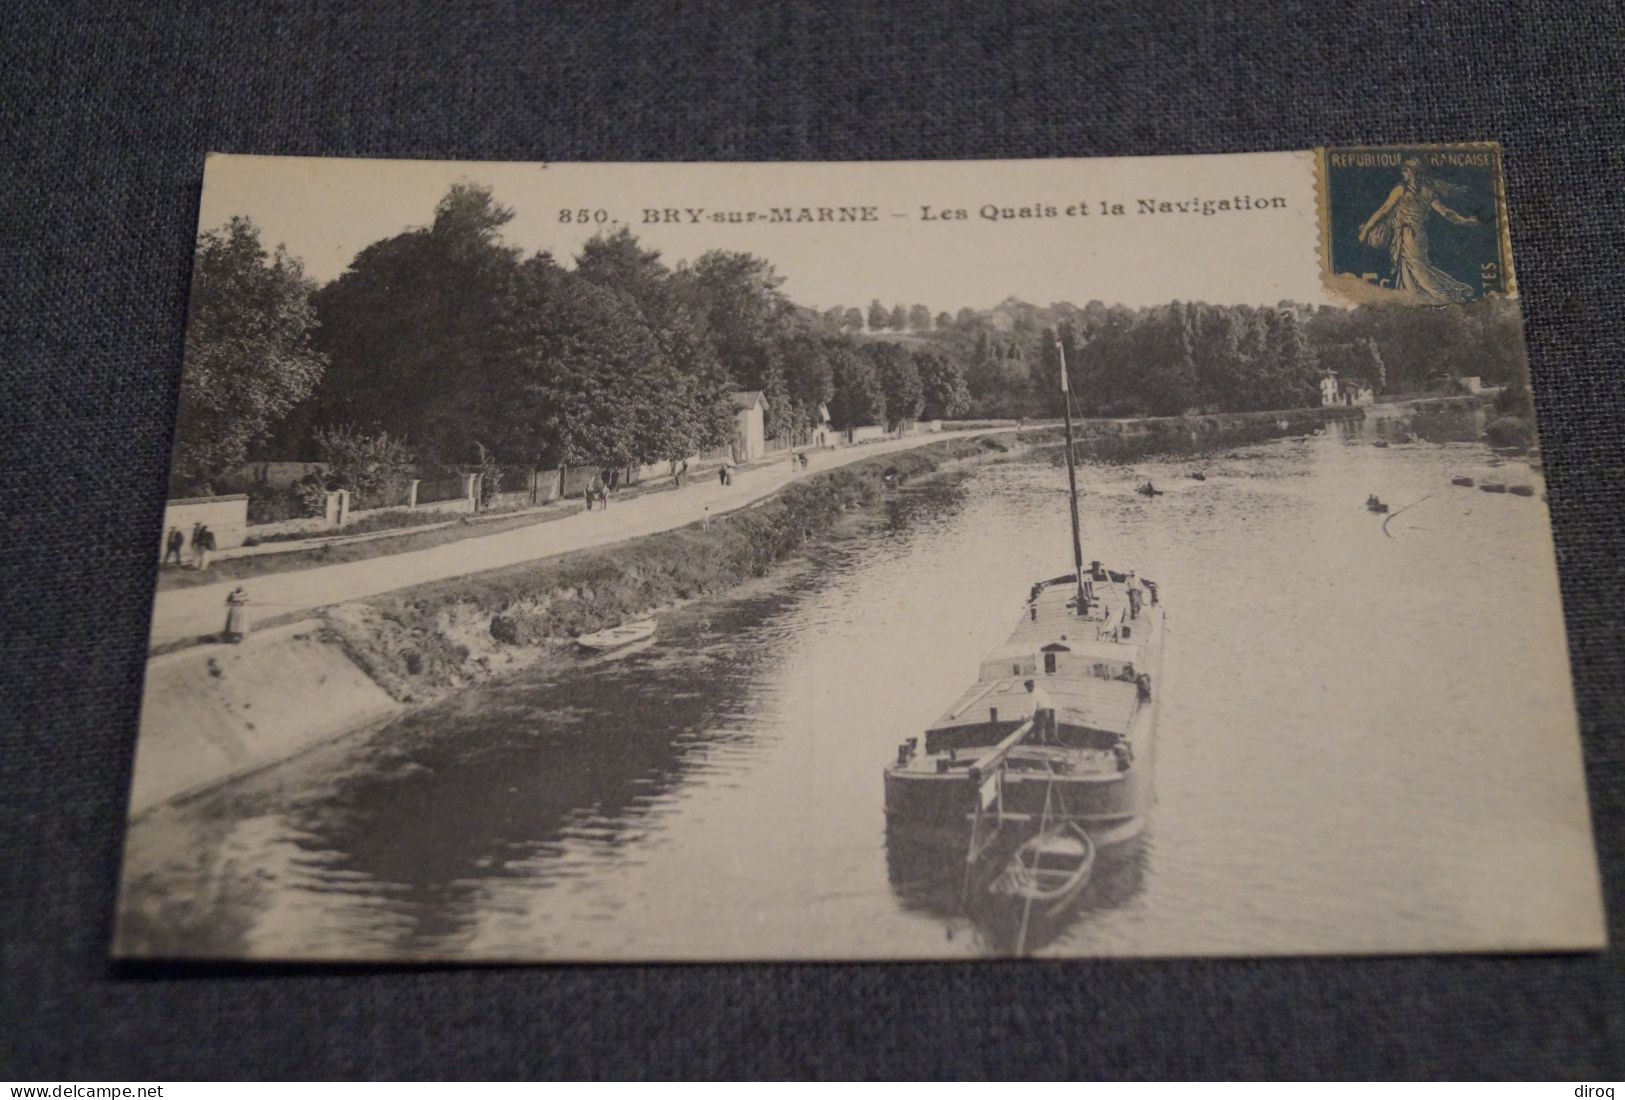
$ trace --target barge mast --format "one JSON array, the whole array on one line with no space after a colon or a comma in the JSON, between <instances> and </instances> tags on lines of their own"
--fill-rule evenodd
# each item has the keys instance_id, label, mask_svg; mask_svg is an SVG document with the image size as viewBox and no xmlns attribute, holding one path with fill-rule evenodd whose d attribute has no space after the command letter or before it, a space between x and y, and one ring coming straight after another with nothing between
<instances>
[{"instance_id":1,"label":"barge mast","mask_svg":"<svg viewBox=\"0 0 1625 1100\"><path fill-rule=\"evenodd\" d=\"M1087 613L1088 605L1084 582L1079 511L1075 464L1073 427L1070 404L1070 391L1065 351L1058 329L1055 335L1055 348L1059 364L1061 389L1063 393L1063 410L1065 426L1066 453L1074 562L1074 575L1076 587L1076 613L1081 616Z\"/></svg>"}]
</instances>

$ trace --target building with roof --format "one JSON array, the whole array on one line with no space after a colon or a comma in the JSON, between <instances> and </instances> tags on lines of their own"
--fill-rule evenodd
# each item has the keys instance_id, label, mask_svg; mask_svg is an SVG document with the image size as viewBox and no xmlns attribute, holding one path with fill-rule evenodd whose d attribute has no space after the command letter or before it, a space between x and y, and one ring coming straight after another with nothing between
<instances>
[{"instance_id":1,"label":"building with roof","mask_svg":"<svg viewBox=\"0 0 1625 1100\"><path fill-rule=\"evenodd\" d=\"M1346 406L1369 405L1375 402L1375 391L1371 384L1359 379L1343 379L1335 372L1330 371L1321 375L1319 381L1321 404L1325 406L1341 405Z\"/></svg>"},{"instance_id":2,"label":"building with roof","mask_svg":"<svg viewBox=\"0 0 1625 1100\"><path fill-rule=\"evenodd\" d=\"M736 428L734 446L735 459L739 462L748 462L762 457L766 452L765 415L767 404L763 391L748 391L737 391L731 394L736 412Z\"/></svg>"}]
</instances>

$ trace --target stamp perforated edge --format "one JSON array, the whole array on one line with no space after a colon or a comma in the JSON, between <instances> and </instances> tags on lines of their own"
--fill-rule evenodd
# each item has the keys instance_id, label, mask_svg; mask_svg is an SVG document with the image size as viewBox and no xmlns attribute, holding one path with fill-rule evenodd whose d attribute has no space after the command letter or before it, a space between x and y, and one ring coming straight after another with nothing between
<instances>
[{"instance_id":1,"label":"stamp perforated edge","mask_svg":"<svg viewBox=\"0 0 1625 1100\"><path fill-rule=\"evenodd\" d=\"M1328 172L1328 156L1335 152L1384 152L1410 150L1458 150L1489 151L1495 158L1491 174L1497 221L1497 249L1503 274L1501 288L1482 295L1516 299L1518 295L1516 273L1512 252L1504 170L1504 150L1498 141L1424 142L1400 144L1318 146L1313 149L1315 170L1315 195L1317 207L1317 241L1322 287L1330 297L1352 305L1389 304L1374 300L1364 300L1347 292L1347 283L1337 278L1331 263L1331 219Z\"/></svg>"}]
</instances>

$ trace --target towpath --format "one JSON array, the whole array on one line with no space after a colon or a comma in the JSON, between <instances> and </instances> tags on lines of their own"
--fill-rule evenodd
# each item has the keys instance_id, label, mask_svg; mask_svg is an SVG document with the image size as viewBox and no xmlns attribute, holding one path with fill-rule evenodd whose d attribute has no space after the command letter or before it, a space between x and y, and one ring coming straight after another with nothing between
<instances>
[{"instance_id":1,"label":"towpath","mask_svg":"<svg viewBox=\"0 0 1625 1100\"><path fill-rule=\"evenodd\" d=\"M721 486L714 475L692 481L677 491L653 494L610 504L609 508L400 554L268 575L259 578L159 591L156 596L149 645L156 647L214 634L223 627L226 594L240 582L251 597L250 622L367 597L409 586L494 569L604 545L687 525L707 515L719 516L755 502L808 475L875 456L922 446L942 440L1008 432L1009 427L928 434L832 450L807 450L809 469L805 474L783 459L739 471L731 486Z\"/></svg>"}]
</instances>

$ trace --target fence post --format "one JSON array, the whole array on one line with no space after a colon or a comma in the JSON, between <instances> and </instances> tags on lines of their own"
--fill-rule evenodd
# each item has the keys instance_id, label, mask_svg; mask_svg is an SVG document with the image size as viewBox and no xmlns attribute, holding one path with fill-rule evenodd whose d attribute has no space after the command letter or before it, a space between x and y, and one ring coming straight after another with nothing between
<instances>
[{"instance_id":1,"label":"fence post","mask_svg":"<svg viewBox=\"0 0 1625 1100\"><path fill-rule=\"evenodd\" d=\"M477 512L479 508L479 485L481 474L466 474L465 479L465 495L468 501L470 512Z\"/></svg>"},{"instance_id":2,"label":"fence post","mask_svg":"<svg viewBox=\"0 0 1625 1100\"><path fill-rule=\"evenodd\" d=\"M407 504L408 509L415 509L417 505L419 486L422 479L410 479L408 483Z\"/></svg>"},{"instance_id":3,"label":"fence post","mask_svg":"<svg viewBox=\"0 0 1625 1100\"><path fill-rule=\"evenodd\" d=\"M324 518L329 527L342 527L348 519L350 491L341 489L327 492L325 501Z\"/></svg>"}]
</instances>

